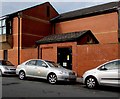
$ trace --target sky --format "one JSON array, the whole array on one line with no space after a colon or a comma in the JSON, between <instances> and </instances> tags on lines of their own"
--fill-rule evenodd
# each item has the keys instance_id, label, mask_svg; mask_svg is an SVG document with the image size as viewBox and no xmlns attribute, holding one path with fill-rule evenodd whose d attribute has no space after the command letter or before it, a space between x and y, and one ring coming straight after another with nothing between
<instances>
[{"instance_id":1,"label":"sky","mask_svg":"<svg viewBox=\"0 0 120 99\"><path fill-rule=\"evenodd\" d=\"M18 11L21 10L37 5L38 5L45 2L50 2L52 6L56 9L57 12L58 10L58 13L61 13L59 14L75 10L84 8L93 6L106 3L111 2L120 1L118 0L0 0L0 16L1 16L13 13Z\"/></svg>"}]
</instances>

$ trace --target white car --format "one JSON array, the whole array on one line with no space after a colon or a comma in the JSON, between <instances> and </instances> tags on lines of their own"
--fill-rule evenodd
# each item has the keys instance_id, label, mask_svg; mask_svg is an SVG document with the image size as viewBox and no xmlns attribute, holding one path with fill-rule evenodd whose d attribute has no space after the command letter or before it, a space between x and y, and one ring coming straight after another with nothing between
<instances>
[{"instance_id":1,"label":"white car","mask_svg":"<svg viewBox=\"0 0 120 99\"><path fill-rule=\"evenodd\" d=\"M29 60L25 62L20 65L18 65L16 70L16 74L19 75L19 79L23 80L24 79L27 77L42 78L48 80L49 83L54 84L58 81L60 80L65 81L76 81L76 73L71 70L66 69L61 66L60 65L56 63L51 61L47 61L39 59L32 59L30 60Z\"/></svg>"},{"instance_id":2,"label":"white car","mask_svg":"<svg viewBox=\"0 0 120 99\"><path fill-rule=\"evenodd\" d=\"M86 71L83 75L83 83L89 88L95 88L99 85L114 86L120 87L120 59L115 59L117 60L113 60L105 63L101 65L96 68Z\"/></svg>"},{"instance_id":3,"label":"white car","mask_svg":"<svg viewBox=\"0 0 120 99\"><path fill-rule=\"evenodd\" d=\"M13 64L9 61L4 60L0 60L0 74L3 75L15 75L16 73L16 69Z\"/></svg>"}]
</instances>

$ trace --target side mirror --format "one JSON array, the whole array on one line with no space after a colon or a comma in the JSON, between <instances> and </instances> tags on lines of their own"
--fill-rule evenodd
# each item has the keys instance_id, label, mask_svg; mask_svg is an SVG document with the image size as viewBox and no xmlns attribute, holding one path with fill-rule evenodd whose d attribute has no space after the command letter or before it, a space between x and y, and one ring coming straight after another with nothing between
<instances>
[{"instance_id":1,"label":"side mirror","mask_svg":"<svg viewBox=\"0 0 120 99\"><path fill-rule=\"evenodd\" d=\"M108 69L104 66L103 66L98 69L100 70L106 70Z\"/></svg>"}]
</instances>

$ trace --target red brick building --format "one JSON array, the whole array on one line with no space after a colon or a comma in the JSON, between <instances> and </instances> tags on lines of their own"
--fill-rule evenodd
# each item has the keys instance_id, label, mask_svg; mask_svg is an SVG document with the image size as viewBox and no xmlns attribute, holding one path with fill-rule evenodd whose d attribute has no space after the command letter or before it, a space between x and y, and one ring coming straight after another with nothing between
<instances>
[{"instance_id":1,"label":"red brick building","mask_svg":"<svg viewBox=\"0 0 120 99\"><path fill-rule=\"evenodd\" d=\"M0 59L6 59L17 65L31 58L40 58L48 60L51 60L59 63L66 68L75 70L77 72L78 76L80 76L87 70L95 67L105 62L113 59L120 58L119 52L120 44L119 46L120 38L120 8L119 4L120 2L113 2L88 8L82 9L61 14L58 14L54 8L48 2L43 4L27 9L8 15L1 19L1 22L4 23L4 19L6 20L6 24L4 27L4 25L0 27L2 31L0 38L0 43L1 47L0 52ZM4 29L6 26L6 34L4 30Z\"/></svg>"},{"instance_id":2,"label":"red brick building","mask_svg":"<svg viewBox=\"0 0 120 99\"><path fill-rule=\"evenodd\" d=\"M37 48L35 44L35 41L40 39L44 37L45 36L52 34L52 26L50 22L50 18L51 19L55 17L59 15L58 14L54 8L52 7L50 3L47 2L40 5L35 6L24 10L13 13L9 15L7 15L2 18L1 19L1 23L5 23L6 30L4 34L3 27L3 26L0 27L2 34L1 32L0 38L2 39L0 42L1 47L0 48L0 59L6 59L10 61L14 64L16 65L21 63L26 60L32 58L38 58L38 53Z\"/></svg>"}]
</instances>

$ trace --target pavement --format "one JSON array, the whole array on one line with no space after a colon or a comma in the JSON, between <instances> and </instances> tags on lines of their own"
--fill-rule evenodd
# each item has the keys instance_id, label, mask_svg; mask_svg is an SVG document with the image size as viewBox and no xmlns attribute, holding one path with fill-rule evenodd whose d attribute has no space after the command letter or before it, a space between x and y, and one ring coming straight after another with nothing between
<instances>
[{"instance_id":1,"label":"pavement","mask_svg":"<svg viewBox=\"0 0 120 99\"><path fill-rule=\"evenodd\" d=\"M83 83L82 78L81 77L77 77L77 80L75 80L79 83Z\"/></svg>"}]
</instances>

